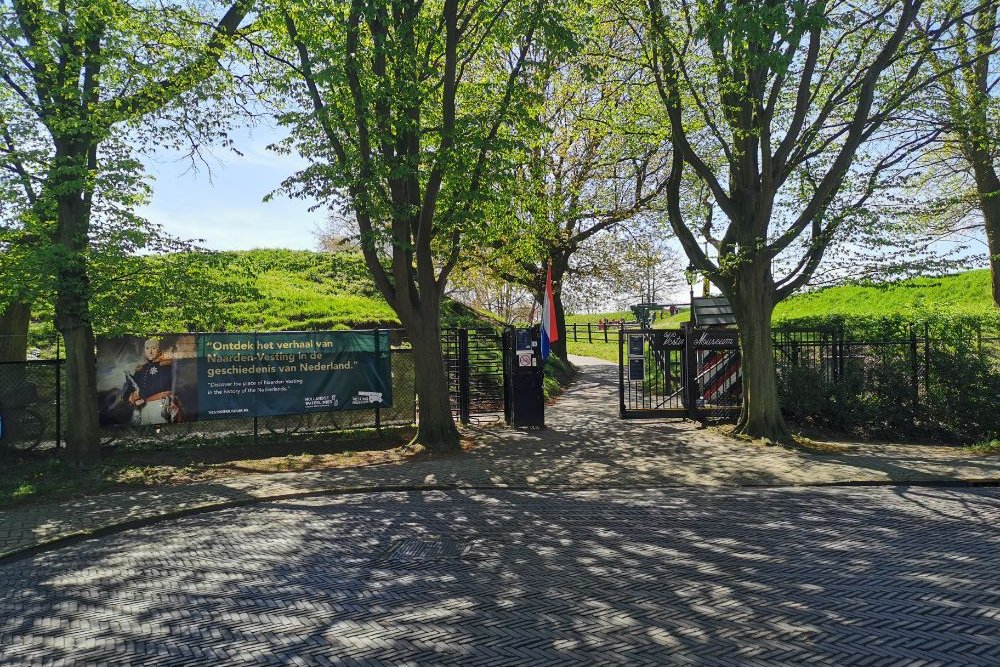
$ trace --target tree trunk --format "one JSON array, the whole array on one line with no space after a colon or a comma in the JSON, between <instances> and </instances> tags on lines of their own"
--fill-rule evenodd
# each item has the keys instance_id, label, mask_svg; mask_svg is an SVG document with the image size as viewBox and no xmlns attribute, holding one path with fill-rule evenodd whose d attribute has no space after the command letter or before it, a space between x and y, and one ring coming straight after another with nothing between
<instances>
[{"instance_id":1,"label":"tree trunk","mask_svg":"<svg viewBox=\"0 0 1000 667\"><path fill-rule=\"evenodd\" d=\"M994 305L1000 308L1000 179L992 165L987 163L988 156L982 156L979 164L975 166L974 171L981 211L983 215L988 247L992 284L992 294Z\"/></svg>"},{"instance_id":2,"label":"tree trunk","mask_svg":"<svg viewBox=\"0 0 1000 667\"><path fill-rule=\"evenodd\" d=\"M1000 307L1000 200L996 200L989 206L992 210L988 213L984 206L984 214L988 246L990 255L989 262L991 273L993 303L996 307Z\"/></svg>"},{"instance_id":3,"label":"tree trunk","mask_svg":"<svg viewBox=\"0 0 1000 667\"><path fill-rule=\"evenodd\" d=\"M756 438L765 438L778 442L789 441L790 435L782 415L779 402L771 325L775 288L767 261L757 261L742 269L737 276L730 297L737 323L741 355L742 393L741 413L736 428L737 433Z\"/></svg>"},{"instance_id":4,"label":"tree trunk","mask_svg":"<svg viewBox=\"0 0 1000 667\"><path fill-rule=\"evenodd\" d=\"M989 262L991 273L993 303L996 307L1000 307L1000 199L991 203L992 212L987 213L984 207L984 214L989 251L990 255Z\"/></svg>"},{"instance_id":5,"label":"tree trunk","mask_svg":"<svg viewBox=\"0 0 1000 667\"><path fill-rule=\"evenodd\" d=\"M96 358L94 350L94 337L89 323L85 325L61 326L66 350L66 445L70 462L77 467L91 466L100 460L96 382Z\"/></svg>"},{"instance_id":6,"label":"tree trunk","mask_svg":"<svg viewBox=\"0 0 1000 667\"><path fill-rule=\"evenodd\" d=\"M436 314L410 312L405 320L413 351L415 374L415 386L419 404L418 425L415 440L431 451L438 453L452 453L460 451L460 436L453 419L450 401L448 377L446 373L441 341L440 317Z\"/></svg>"},{"instance_id":7,"label":"tree trunk","mask_svg":"<svg viewBox=\"0 0 1000 667\"><path fill-rule=\"evenodd\" d=\"M17 301L8 304L0 313L0 362L24 362L27 357L27 338L30 320L31 308L30 304Z\"/></svg>"},{"instance_id":8,"label":"tree trunk","mask_svg":"<svg viewBox=\"0 0 1000 667\"><path fill-rule=\"evenodd\" d=\"M66 435L67 453L71 463L79 467L94 465L100 459L99 444L95 341L89 309L91 290L87 269L86 250L88 242L89 214L87 203L82 191L61 194L58 199L58 228L56 242L62 254L57 273L55 312L56 327L63 336L66 353Z\"/></svg>"}]
</instances>

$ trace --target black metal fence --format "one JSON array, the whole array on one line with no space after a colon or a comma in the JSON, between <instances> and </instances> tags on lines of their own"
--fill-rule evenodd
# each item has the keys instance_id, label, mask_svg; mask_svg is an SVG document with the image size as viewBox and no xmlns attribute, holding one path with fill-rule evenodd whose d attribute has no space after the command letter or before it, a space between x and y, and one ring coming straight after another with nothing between
<instances>
[{"instance_id":1,"label":"black metal fence","mask_svg":"<svg viewBox=\"0 0 1000 667\"><path fill-rule=\"evenodd\" d=\"M41 448L55 448L62 440L64 425L65 388L62 379L62 359L23 361L19 362L0 362L0 450L7 448L22 450Z\"/></svg>"},{"instance_id":2,"label":"black metal fence","mask_svg":"<svg viewBox=\"0 0 1000 667\"><path fill-rule=\"evenodd\" d=\"M780 327L773 330L774 351L782 406L787 416L797 421L887 438L938 438L959 443L1000 438L1000 329L981 326L965 327L944 323L915 325L885 322L860 331L838 326ZM677 416L701 419L734 419L740 407L742 365L733 329L620 329L620 412L623 417Z\"/></svg>"},{"instance_id":3,"label":"black metal fence","mask_svg":"<svg viewBox=\"0 0 1000 667\"><path fill-rule=\"evenodd\" d=\"M895 324L859 332L839 327L805 331L792 329L775 331L775 351L783 409L794 419L847 430L858 430L882 437L899 438L910 434L939 436L956 441L972 441L1000 437L1000 331L987 327L945 327L926 324Z\"/></svg>"},{"instance_id":4,"label":"black metal fence","mask_svg":"<svg viewBox=\"0 0 1000 667\"><path fill-rule=\"evenodd\" d=\"M307 436L342 430L412 425L416 422L415 374L412 351L407 345L402 331L394 330L391 334L391 366L393 393L393 406L269 417L249 417L203 420L157 426L131 425L101 427L103 442L170 442L231 439L242 441L264 437ZM54 453L62 445L65 428L66 389L61 356L58 352L56 358L0 363L0 451L29 450Z\"/></svg>"},{"instance_id":5,"label":"black metal fence","mask_svg":"<svg viewBox=\"0 0 1000 667\"><path fill-rule=\"evenodd\" d=\"M442 332L442 343L449 382L449 390L453 414L464 424L485 421L498 421L504 410L504 379L502 330L490 327L447 329Z\"/></svg>"},{"instance_id":6,"label":"black metal fence","mask_svg":"<svg viewBox=\"0 0 1000 667\"><path fill-rule=\"evenodd\" d=\"M741 400L741 360L735 330L684 326L679 329L619 329L619 413L622 418L683 417L704 421L729 419L738 414Z\"/></svg>"}]
</instances>

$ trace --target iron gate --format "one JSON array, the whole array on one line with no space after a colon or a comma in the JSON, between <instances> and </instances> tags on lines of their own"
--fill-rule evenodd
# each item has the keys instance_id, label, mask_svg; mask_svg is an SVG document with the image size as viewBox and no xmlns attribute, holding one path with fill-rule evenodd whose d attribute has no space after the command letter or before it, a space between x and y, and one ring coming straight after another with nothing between
<instances>
[{"instance_id":1,"label":"iron gate","mask_svg":"<svg viewBox=\"0 0 1000 667\"><path fill-rule=\"evenodd\" d=\"M735 330L686 327L674 330L619 330L619 393L621 418L685 417L698 420L727 418L738 414L741 398L740 354Z\"/></svg>"},{"instance_id":2,"label":"iron gate","mask_svg":"<svg viewBox=\"0 0 1000 667\"><path fill-rule=\"evenodd\" d=\"M468 424L478 415L489 415L498 421L504 415L505 377L503 363L503 339L501 330L490 328L461 328L457 329L447 329L442 332L442 343L449 382L449 392L453 412L463 424Z\"/></svg>"}]
</instances>

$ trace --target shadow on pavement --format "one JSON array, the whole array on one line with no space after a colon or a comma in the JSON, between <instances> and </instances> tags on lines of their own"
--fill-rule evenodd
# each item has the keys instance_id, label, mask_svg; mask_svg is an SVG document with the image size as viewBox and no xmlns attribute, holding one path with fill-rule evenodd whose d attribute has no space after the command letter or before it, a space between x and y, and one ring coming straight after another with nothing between
<instances>
[{"instance_id":1,"label":"shadow on pavement","mask_svg":"<svg viewBox=\"0 0 1000 667\"><path fill-rule=\"evenodd\" d=\"M1000 496L995 490L883 489L702 490L546 493L493 491L410 493L281 502L181 519L0 567L0 663L26 665L37 659L94 662L110 660L156 664L222 660L271 664L305 663L498 665L503 664L912 664L996 665L1000 660L1000 585L995 575L1000 536ZM385 550L400 538L466 540L467 558L384 559Z\"/></svg>"}]
</instances>

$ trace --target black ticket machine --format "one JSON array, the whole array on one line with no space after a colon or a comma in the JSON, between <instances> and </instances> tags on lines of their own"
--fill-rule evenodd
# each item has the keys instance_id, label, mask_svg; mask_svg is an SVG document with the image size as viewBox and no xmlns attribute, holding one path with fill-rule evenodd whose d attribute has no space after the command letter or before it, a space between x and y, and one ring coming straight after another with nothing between
<instances>
[{"instance_id":1,"label":"black ticket machine","mask_svg":"<svg viewBox=\"0 0 1000 667\"><path fill-rule=\"evenodd\" d=\"M541 357L540 338L540 328L536 326L529 328L512 328L507 330L505 349L505 365L507 398L505 402L507 422L514 428L544 428L544 390L543 373L544 363Z\"/></svg>"}]
</instances>

